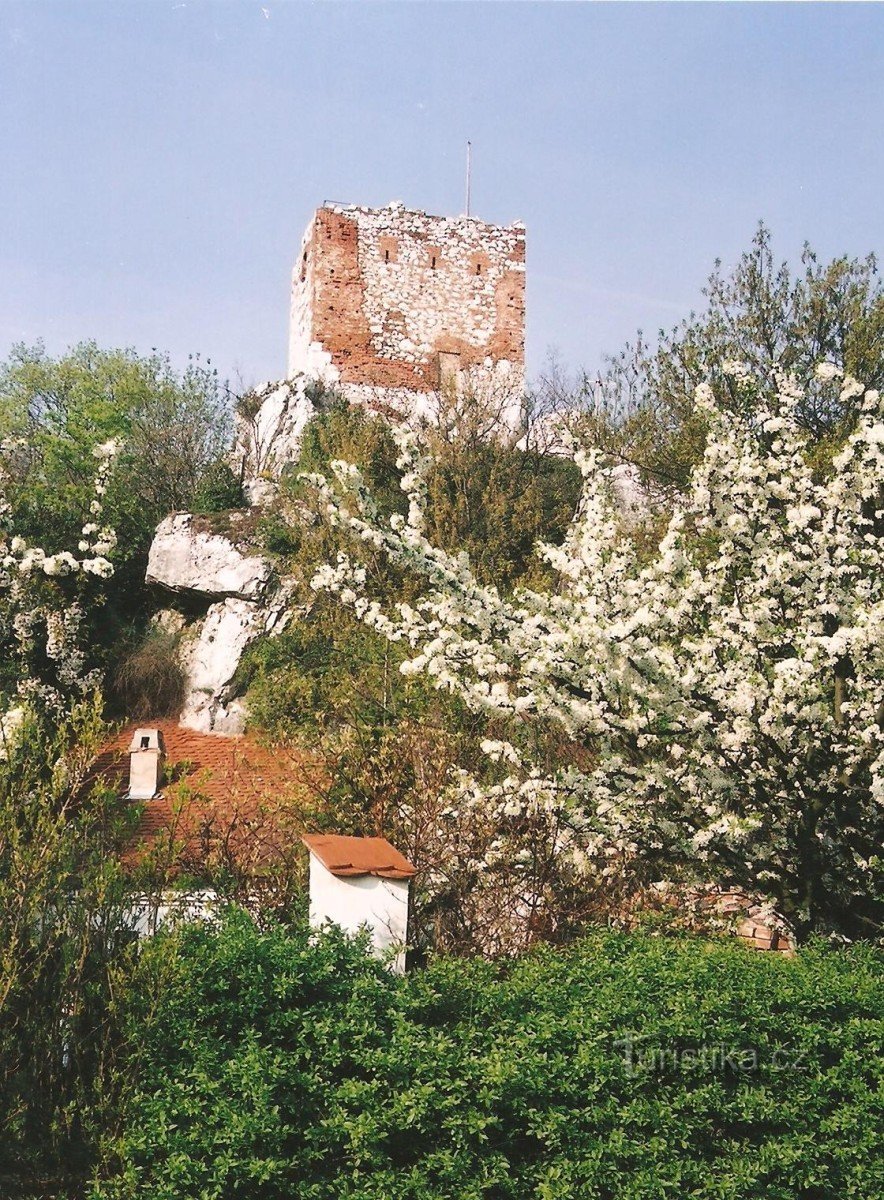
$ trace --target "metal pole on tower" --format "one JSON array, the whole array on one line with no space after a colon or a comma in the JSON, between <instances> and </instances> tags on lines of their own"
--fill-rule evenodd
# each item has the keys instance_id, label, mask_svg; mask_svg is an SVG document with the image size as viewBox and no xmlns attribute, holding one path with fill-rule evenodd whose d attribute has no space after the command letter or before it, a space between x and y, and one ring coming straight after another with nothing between
<instances>
[{"instance_id":1,"label":"metal pole on tower","mask_svg":"<svg viewBox=\"0 0 884 1200\"><path fill-rule=\"evenodd\" d=\"M466 186L466 216L469 217L471 208L471 142L467 140Z\"/></svg>"}]
</instances>

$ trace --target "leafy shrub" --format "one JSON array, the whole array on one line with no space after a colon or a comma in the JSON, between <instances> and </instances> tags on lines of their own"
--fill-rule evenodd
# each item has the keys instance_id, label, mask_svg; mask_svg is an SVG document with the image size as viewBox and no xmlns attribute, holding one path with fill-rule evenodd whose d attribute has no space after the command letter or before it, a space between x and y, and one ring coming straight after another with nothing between
<instances>
[{"instance_id":1,"label":"leafy shrub","mask_svg":"<svg viewBox=\"0 0 884 1200\"><path fill-rule=\"evenodd\" d=\"M99 718L101 699L94 696L75 705L68 717L39 723L33 713L13 746L5 744L0 759L0 1131L0 1196L33 1195L43 1197L82 1194L76 1183L90 1175L94 1128L116 1112L118 1029L115 1019L115 1000L126 993L133 939L125 919L127 887L119 857L132 832L133 808L121 811L115 797L88 785L88 765L107 733Z\"/></svg>"},{"instance_id":2,"label":"leafy shrub","mask_svg":"<svg viewBox=\"0 0 884 1200\"><path fill-rule=\"evenodd\" d=\"M571 459L520 450L484 430L480 434L463 422L456 430L429 427L424 431L431 464L428 474L427 518L429 535L446 549L466 550L481 581L497 583L504 591L528 582L539 584L548 579L534 551L537 540L560 542L571 519L579 493L579 473ZM381 513L405 512L396 463L398 454L387 422L362 408L338 400L319 411L304 429L298 466L291 473L290 488L296 496L311 500L311 490L294 481L300 472L330 474L330 463L338 458L358 465ZM298 558L326 543L319 534L310 539L302 539L293 547ZM341 547L335 542L332 553Z\"/></svg>"},{"instance_id":3,"label":"leafy shrub","mask_svg":"<svg viewBox=\"0 0 884 1200\"><path fill-rule=\"evenodd\" d=\"M195 491L192 506L193 511L197 513L214 513L245 507L245 498L241 479L224 460L219 460L207 468Z\"/></svg>"},{"instance_id":4,"label":"leafy shrub","mask_svg":"<svg viewBox=\"0 0 884 1200\"><path fill-rule=\"evenodd\" d=\"M813 947L794 960L754 953L733 942L597 933L566 951L541 950L509 965L445 960L403 979L390 976L359 948L332 934L311 942L304 933L276 928L262 934L235 914L221 930L190 929L153 943L147 960L176 964L158 1002L148 986L132 994L131 1038L140 1073L122 1137L108 1149L113 1167L93 1197L247 1197L251 1200L434 1198L641 1200L691 1196L713 1200L871 1200L884 1195L884 1167L876 1146L884 1093L884 982L880 950Z\"/></svg>"}]
</instances>

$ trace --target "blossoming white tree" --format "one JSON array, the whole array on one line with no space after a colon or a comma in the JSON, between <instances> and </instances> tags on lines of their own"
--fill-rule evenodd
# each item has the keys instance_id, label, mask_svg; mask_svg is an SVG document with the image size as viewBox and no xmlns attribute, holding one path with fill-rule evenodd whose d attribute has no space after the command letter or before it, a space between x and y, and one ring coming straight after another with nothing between
<instances>
[{"instance_id":1,"label":"blossoming white tree","mask_svg":"<svg viewBox=\"0 0 884 1200\"><path fill-rule=\"evenodd\" d=\"M585 480L582 501L563 546L540 548L563 581L554 594L521 591L511 601L475 580L465 556L452 556L429 544L422 530L425 503L420 448L412 435L400 430L402 486L410 501L408 516L381 520L356 467L336 462L337 487L315 475L328 520L425 578L430 589L420 601L386 613L367 593L366 573L345 554L318 572L313 586L332 591L365 622L413 651L402 670L425 673L472 705L522 721L554 721L582 751L581 764L543 773L506 744L489 744L487 750L507 765L506 777L489 788L462 776L454 790L500 815L554 815L561 851L594 875L734 884L765 896L802 937L814 929L856 935L881 929L884 822L884 427L881 399L831 364L821 364L818 382L860 399L859 419L827 478L815 477L796 415L803 391L782 376L739 417L718 407L708 384L696 392L709 428L705 454L652 562L643 564L623 531L596 452L575 452ZM738 387L757 388L736 362L727 368Z\"/></svg>"},{"instance_id":2,"label":"blossoming white tree","mask_svg":"<svg viewBox=\"0 0 884 1200\"><path fill-rule=\"evenodd\" d=\"M0 756L7 757L7 743L21 726L26 708L61 713L67 702L93 692L99 683L96 672L89 670L80 635L84 613L83 594L114 574L110 558L117 541L114 530L101 523L108 478L120 445L113 439L94 448L97 466L88 520L83 526L77 552L66 549L53 553L29 543L11 529L11 507L5 496L5 455L16 450L15 445L0 445L0 616L4 644L16 661L13 675L17 701L0 718Z\"/></svg>"},{"instance_id":3,"label":"blossoming white tree","mask_svg":"<svg viewBox=\"0 0 884 1200\"><path fill-rule=\"evenodd\" d=\"M48 550L14 533L4 485L6 454L21 447L0 445L0 634L4 657L0 689L0 1093L4 1100L4 1162L28 1161L43 1155L54 1164L70 1153L71 1133L96 1092L96 1067L114 1053L108 1035L112 997L129 961L131 889L120 860L130 828L129 817L109 790L88 784L90 769L105 737L99 681L80 636L84 613L113 571L114 531L103 523L105 491L118 444L109 442L95 448L97 463L93 495L77 549Z\"/></svg>"}]
</instances>

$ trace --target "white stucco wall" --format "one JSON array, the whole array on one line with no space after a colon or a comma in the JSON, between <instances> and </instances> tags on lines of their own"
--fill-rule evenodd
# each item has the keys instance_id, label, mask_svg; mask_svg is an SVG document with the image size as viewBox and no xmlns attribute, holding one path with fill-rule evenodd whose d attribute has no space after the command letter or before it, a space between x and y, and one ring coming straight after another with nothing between
<instances>
[{"instance_id":1,"label":"white stucco wall","mask_svg":"<svg viewBox=\"0 0 884 1200\"><path fill-rule=\"evenodd\" d=\"M126 915L126 924L140 937L152 936L163 926L200 921L216 924L218 920L219 897L213 889L198 889L190 892L169 891L158 897L139 897L133 901Z\"/></svg>"},{"instance_id":2,"label":"white stucco wall","mask_svg":"<svg viewBox=\"0 0 884 1200\"><path fill-rule=\"evenodd\" d=\"M357 933L365 924L369 928L374 949L384 956L393 953L391 968L398 973L404 973L407 931L409 888L409 880L385 879L370 875L341 877L331 874L314 855L310 852L309 897L309 919L312 927L317 928L328 922L335 924L347 933Z\"/></svg>"}]
</instances>

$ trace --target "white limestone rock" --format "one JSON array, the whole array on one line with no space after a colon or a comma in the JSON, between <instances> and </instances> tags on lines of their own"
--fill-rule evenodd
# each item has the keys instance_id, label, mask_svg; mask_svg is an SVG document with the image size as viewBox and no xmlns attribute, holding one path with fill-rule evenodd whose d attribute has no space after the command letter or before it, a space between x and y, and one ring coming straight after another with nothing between
<instances>
[{"instance_id":1,"label":"white limestone rock","mask_svg":"<svg viewBox=\"0 0 884 1200\"><path fill-rule=\"evenodd\" d=\"M296 379L264 383L240 403L236 416L235 440L231 458L234 469L242 474L246 495L250 503L265 503L268 492L265 486L277 483L286 466L297 461L304 428L316 410L307 393L308 380L302 376Z\"/></svg>"},{"instance_id":2,"label":"white limestone rock","mask_svg":"<svg viewBox=\"0 0 884 1200\"><path fill-rule=\"evenodd\" d=\"M150 623L153 628L173 637L178 637L183 633L187 625L187 619L184 614L173 608L158 610L150 619Z\"/></svg>"},{"instance_id":3,"label":"white limestone rock","mask_svg":"<svg viewBox=\"0 0 884 1200\"><path fill-rule=\"evenodd\" d=\"M243 733L247 709L236 691L235 677L242 655L250 643L263 634L273 636L285 629L291 616L289 588L279 587L262 604L232 596L211 605L203 621L192 626L184 638L179 658L187 678L187 695L179 724L198 731L234 735Z\"/></svg>"},{"instance_id":4,"label":"white limestone rock","mask_svg":"<svg viewBox=\"0 0 884 1200\"><path fill-rule=\"evenodd\" d=\"M157 624L183 633L178 657L187 679L187 693L180 721L184 726L204 732L235 734L243 732L246 708L237 694L236 674L244 650L258 635L281 632L289 617L290 590L275 578L270 561L250 548L247 540L248 514L232 513L226 519L226 528L221 532L203 517L186 514L172 515L159 524L149 554L146 580L178 593L205 597L208 607L205 616L182 628L183 616L158 615Z\"/></svg>"},{"instance_id":5,"label":"white limestone rock","mask_svg":"<svg viewBox=\"0 0 884 1200\"><path fill-rule=\"evenodd\" d=\"M232 694L232 683L243 651L261 630L263 614L257 605L237 597L230 597L211 605L203 622L193 627L182 645L180 660L188 680L188 693L180 719L182 725L199 731L233 734L242 732L244 717L242 702Z\"/></svg>"},{"instance_id":6,"label":"white limestone rock","mask_svg":"<svg viewBox=\"0 0 884 1200\"><path fill-rule=\"evenodd\" d=\"M242 550L235 543L233 534L216 533L204 527L201 519L190 514L174 514L162 521L158 527L151 546L146 575L146 582L158 584L177 592L190 592L218 597L236 597L257 601L266 593L272 574L271 564L265 557Z\"/></svg>"},{"instance_id":7,"label":"white limestone rock","mask_svg":"<svg viewBox=\"0 0 884 1200\"><path fill-rule=\"evenodd\" d=\"M257 478L245 481L243 491L248 505L252 507L269 507L279 495L279 484L262 478Z\"/></svg>"}]
</instances>

